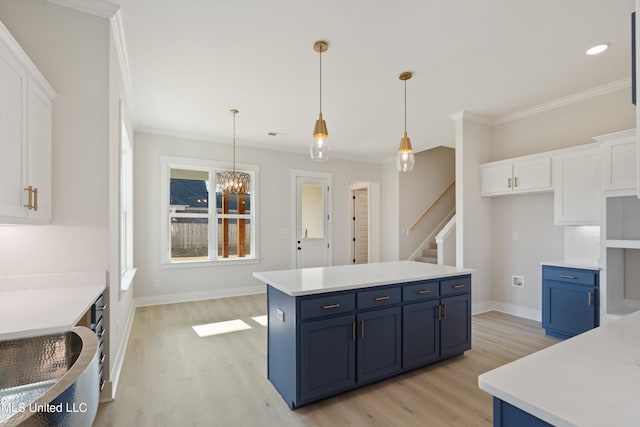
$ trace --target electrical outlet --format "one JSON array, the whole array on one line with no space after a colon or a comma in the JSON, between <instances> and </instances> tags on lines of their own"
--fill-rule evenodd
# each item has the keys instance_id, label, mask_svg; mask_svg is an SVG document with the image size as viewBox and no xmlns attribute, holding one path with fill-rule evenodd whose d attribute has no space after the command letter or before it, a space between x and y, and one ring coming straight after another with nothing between
<instances>
[{"instance_id":1,"label":"electrical outlet","mask_svg":"<svg viewBox=\"0 0 640 427\"><path fill-rule=\"evenodd\" d=\"M156 279L155 281L154 279L154 287L160 287L160 280Z\"/></svg>"},{"instance_id":2,"label":"electrical outlet","mask_svg":"<svg viewBox=\"0 0 640 427\"><path fill-rule=\"evenodd\" d=\"M513 275L512 278L512 285L513 287L524 288L524 277L522 276L517 276Z\"/></svg>"}]
</instances>

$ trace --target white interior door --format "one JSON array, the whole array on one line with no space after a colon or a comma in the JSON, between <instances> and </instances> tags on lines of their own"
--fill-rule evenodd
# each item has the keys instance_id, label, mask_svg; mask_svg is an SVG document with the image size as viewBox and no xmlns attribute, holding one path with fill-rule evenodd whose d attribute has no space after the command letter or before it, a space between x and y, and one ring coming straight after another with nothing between
<instances>
[{"instance_id":1,"label":"white interior door","mask_svg":"<svg viewBox=\"0 0 640 427\"><path fill-rule=\"evenodd\" d=\"M302 176L296 176L296 224L295 228L296 238L296 268L320 267L329 265L329 252L330 248L329 229L329 192L330 184L327 179Z\"/></svg>"},{"instance_id":2,"label":"white interior door","mask_svg":"<svg viewBox=\"0 0 640 427\"><path fill-rule=\"evenodd\" d=\"M369 263L369 214L368 189L363 189L353 190L353 263L358 264Z\"/></svg>"}]
</instances>

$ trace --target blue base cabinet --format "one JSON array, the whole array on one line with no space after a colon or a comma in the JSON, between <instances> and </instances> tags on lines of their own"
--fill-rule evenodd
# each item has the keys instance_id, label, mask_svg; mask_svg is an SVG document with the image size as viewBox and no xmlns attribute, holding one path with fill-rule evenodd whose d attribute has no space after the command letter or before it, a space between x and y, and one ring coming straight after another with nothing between
<instances>
[{"instance_id":1,"label":"blue base cabinet","mask_svg":"<svg viewBox=\"0 0 640 427\"><path fill-rule=\"evenodd\" d=\"M343 291L296 297L290 296L269 285L267 286L268 308L268 377L291 409L407 371L449 357L461 354L471 347L471 277L467 275L453 278L396 284L348 291Z\"/></svg>"},{"instance_id":2,"label":"blue base cabinet","mask_svg":"<svg viewBox=\"0 0 640 427\"><path fill-rule=\"evenodd\" d=\"M564 339L569 338L599 326L599 271L593 270L547 266L543 266L542 276L543 280L542 293L542 325L548 335Z\"/></svg>"},{"instance_id":3,"label":"blue base cabinet","mask_svg":"<svg viewBox=\"0 0 640 427\"><path fill-rule=\"evenodd\" d=\"M494 397L493 400L493 427L553 427L553 425L546 422L498 398Z\"/></svg>"}]
</instances>

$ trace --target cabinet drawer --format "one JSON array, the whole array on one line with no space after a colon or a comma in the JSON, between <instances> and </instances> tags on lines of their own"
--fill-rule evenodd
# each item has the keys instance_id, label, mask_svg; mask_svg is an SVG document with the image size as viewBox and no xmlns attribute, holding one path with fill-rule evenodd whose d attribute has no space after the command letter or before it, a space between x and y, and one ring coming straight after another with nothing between
<instances>
[{"instance_id":1,"label":"cabinet drawer","mask_svg":"<svg viewBox=\"0 0 640 427\"><path fill-rule=\"evenodd\" d=\"M100 343L106 331L104 328L103 318L100 318L96 324L92 324L91 328L96 334L98 337Z\"/></svg>"},{"instance_id":2,"label":"cabinet drawer","mask_svg":"<svg viewBox=\"0 0 640 427\"><path fill-rule=\"evenodd\" d=\"M355 310L355 293L347 293L345 294L332 294L319 297L306 298L300 301L300 319L305 320L313 318L340 314L353 311Z\"/></svg>"},{"instance_id":3,"label":"cabinet drawer","mask_svg":"<svg viewBox=\"0 0 640 427\"><path fill-rule=\"evenodd\" d=\"M470 276L462 276L454 278L440 281L440 292L441 296L453 295L454 294L470 293L471 289L471 280Z\"/></svg>"},{"instance_id":4,"label":"cabinet drawer","mask_svg":"<svg viewBox=\"0 0 640 427\"><path fill-rule=\"evenodd\" d=\"M388 287L386 288L377 289L366 291L357 292L357 305L358 309L363 309L386 306L400 303L401 299L401 287Z\"/></svg>"},{"instance_id":5,"label":"cabinet drawer","mask_svg":"<svg viewBox=\"0 0 640 427\"><path fill-rule=\"evenodd\" d=\"M570 268L552 267L545 267L543 269L543 279L557 281L594 286L597 284L597 278L598 272L593 270L574 269Z\"/></svg>"},{"instance_id":6,"label":"cabinet drawer","mask_svg":"<svg viewBox=\"0 0 640 427\"><path fill-rule=\"evenodd\" d=\"M402 289L402 298L404 302L426 300L439 297L439 281L430 281L420 282L413 284L405 285Z\"/></svg>"}]
</instances>

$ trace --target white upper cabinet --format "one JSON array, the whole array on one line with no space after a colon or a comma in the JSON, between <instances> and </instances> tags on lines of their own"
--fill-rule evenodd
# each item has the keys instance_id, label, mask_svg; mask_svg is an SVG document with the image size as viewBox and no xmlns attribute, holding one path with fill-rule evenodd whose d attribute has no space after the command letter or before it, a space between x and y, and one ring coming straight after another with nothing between
<instances>
[{"instance_id":1,"label":"white upper cabinet","mask_svg":"<svg viewBox=\"0 0 640 427\"><path fill-rule=\"evenodd\" d=\"M522 193L548 191L552 190L551 171L551 160L549 156L527 156L507 160L481 164L481 190L482 196L489 196Z\"/></svg>"},{"instance_id":2,"label":"white upper cabinet","mask_svg":"<svg viewBox=\"0 0 640 427\"><path fill-rule=\"evenodd\" d=\"M601 163L600 148L592 143L573 151L558 155L553 157L554 203L554 224L559 225L600 225L601 177Z\"/></svg>"},{"instance_id":3,"label":"white upper cabinet","mask_svg":"<svg viewBox=\"0 0 640 427\"><path fill-rule=\"evenodd\" d=\"M636 142L636 131L633 129L597 137L593 139L601 143L602 151L603 185L603 189L611 193L630 194L635 194L637 169L636 154L637 149Z\"/></svg>"},{"instance_id":4,"label":"white upper cabinet","mask_svg":"<svg viewBox=\"0 0 640 427\"><path fill-rule=\"evenodd\" d=\"M52 88L0 21L0 220L0 224L13 223L45 223L51 220L51 183L52 99L56 96Z\"/></svg>"}]
</instances>

